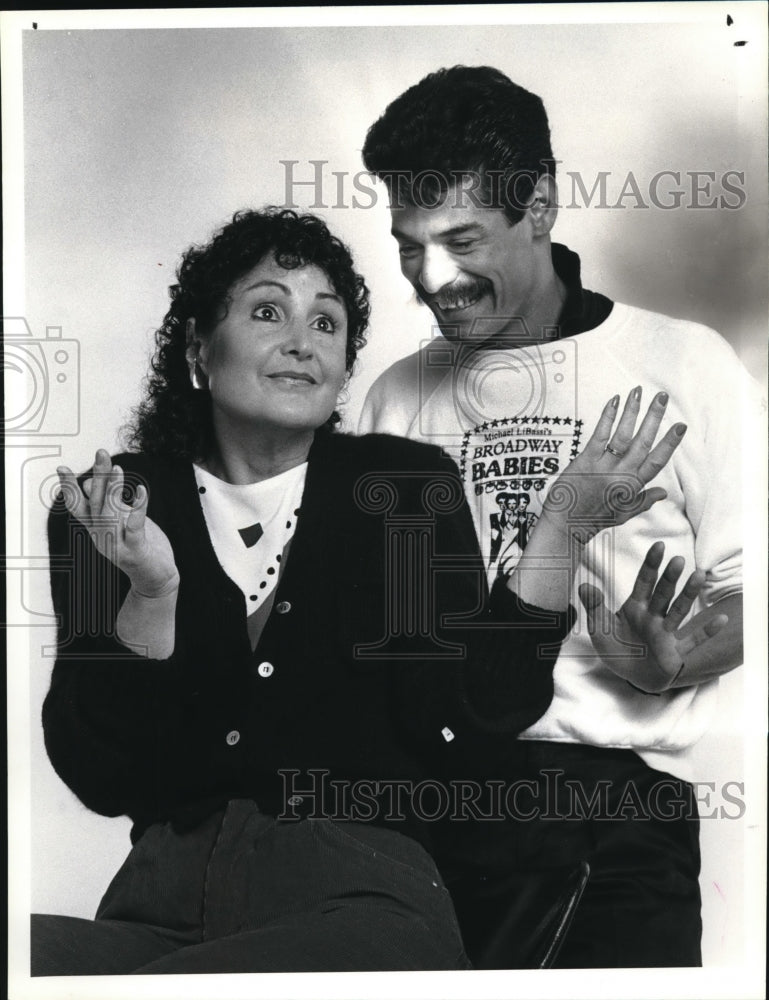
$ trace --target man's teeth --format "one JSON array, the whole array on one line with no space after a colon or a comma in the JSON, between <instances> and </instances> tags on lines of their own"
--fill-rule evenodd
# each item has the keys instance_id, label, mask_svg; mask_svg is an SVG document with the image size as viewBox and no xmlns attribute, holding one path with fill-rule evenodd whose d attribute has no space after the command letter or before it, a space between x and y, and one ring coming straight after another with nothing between
<instances>
[{"instance_id":1,"label":"man's teeth","mask_svg":"<svg viewBox=\"0 0 769 1000\"><path fill-rule=\"evenodd\" d=\"M471 295L458 298L453 298L448 302L437 299L437 305L442 311L446 312L463 309L476 302L482 296L478 295Z\"/></svg>"}]
</instances>

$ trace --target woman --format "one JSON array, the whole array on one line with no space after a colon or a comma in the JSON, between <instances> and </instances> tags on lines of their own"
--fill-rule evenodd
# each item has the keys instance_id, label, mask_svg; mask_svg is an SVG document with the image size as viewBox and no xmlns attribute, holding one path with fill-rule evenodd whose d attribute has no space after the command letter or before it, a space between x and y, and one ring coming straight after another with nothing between
<instances>
[{"instance_id":1,"label":"woman","mask_svg":"<svg viewBox=\"0 0 769 1000\"><path fill-rule=\"evenodd\" d=\"M619 523L658 500L662 491L642 489L680 442L681 428L673 428L652 448L665 406L656 399L622 460L607 450L619 403L612 399L586 449L559 481L513 576L487 594L472 523L454 467L436 448L379 436L355 438L333 433L337 397L352 369L368 319L368 293L345 247L315 217L272 210L240 213L207 246L186 252L161 330L147 397L138 412L131 455L98 452L92 473L77 480L67 467L49 528L54 604L60 619L59 652L43 714L47 750L58 773L86 806L102 814L131 816L134 848L102 900L95 922L52 916L33 918L33 975L468 968L451 904L434 862L426 806L408 791L506 758L515 734L539 717L549 703L557 648L572 622L570 547L583 544L613 515ZM653 647L642 667L662 685L682 655L674 632L702 584L695 576L668 610L681 565L673 561L657 585L658 546L642 569L646 597L665 603L661 615L635 614L635 631ZM617 504L609 487L619 473L639 484ZM638 403L629 399L616 433L634 429Z\"/></svg>"}]
</instances>

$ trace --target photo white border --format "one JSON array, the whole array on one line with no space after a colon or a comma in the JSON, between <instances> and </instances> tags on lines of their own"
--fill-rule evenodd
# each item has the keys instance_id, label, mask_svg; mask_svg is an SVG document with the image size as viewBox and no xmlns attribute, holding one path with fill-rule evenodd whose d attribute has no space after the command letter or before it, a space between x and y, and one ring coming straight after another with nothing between
<instances>
[{"instance_id":1,"label":"photo white border","mask_svg":"<svg viewBox=\"0 0 769 1000\"><path fill-rule=\"evenodd\" d=\"M762 821L757 824L751 849L752 876L745 879L746 903L751 919L745 922L753 934L748 948L756 961L740 968L517 972L429 973L158 977L135 978L121 977L33 980L22 972L28 965L28 930L19 915L29 913L30 835L30 786L28 712L29 686L24 670L10 671L8 696L9 786L10 996L15 1000L82 998L148 998L273 997L384 998L417 996L426 998L505 997L637 998L746 999L764 996L765 888L766 829ZM629 3L501 5L476 6L293 8L3 12L0 16L2 74L5 315L23 315L23 152L21 142L12 142L23 126L21 94L21 33L34 23L46 30L183 27L198 28L220 27L366 25L657 23L697 22L711 16L714 7L739 12L742 36L748 21L755 41L765 45L767 3L728 4L696 3ZM748 654L765 663L766 586L765 581L766 534L763 511L754 507L745 511L751 525L762 527L747 549L747 576L754 582L749 590L746 618L760 626L747 634ZM751 787L766 788L765 725L761 722L746 737L746 765ZM8 638L9 664L23 662L27 652L23 629L11 629ZM750 427L749 433L763 459L765 448L764 432ZM767 704L765 690L746 693L749 704ZM757 100L752 81L746 81L745 101ZM8 493L8 511L13 516L16 497ZM754 463L745 474L756 478Z\"/></svg>"}]
</instances>

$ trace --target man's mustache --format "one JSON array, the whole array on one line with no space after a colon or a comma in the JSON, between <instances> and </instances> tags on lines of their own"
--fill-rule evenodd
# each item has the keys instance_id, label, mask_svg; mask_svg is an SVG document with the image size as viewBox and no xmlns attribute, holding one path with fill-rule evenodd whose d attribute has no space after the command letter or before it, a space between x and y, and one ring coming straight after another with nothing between
<instances>
[{"instance_id":1,"label":"man's mustache","mask_svg":"<svg viewBox=\"0 0 769 1000\"><path fill-rule=\"evenodd\" d=\"M445 307L451 308L457 305L460 301L477 299L493 289L491 282L482 278L474 278L442 287L436 294L429 294L418 281L414 286L417 302L421 305L431 306L439 301Z\"/></svg>"}]
</instances>

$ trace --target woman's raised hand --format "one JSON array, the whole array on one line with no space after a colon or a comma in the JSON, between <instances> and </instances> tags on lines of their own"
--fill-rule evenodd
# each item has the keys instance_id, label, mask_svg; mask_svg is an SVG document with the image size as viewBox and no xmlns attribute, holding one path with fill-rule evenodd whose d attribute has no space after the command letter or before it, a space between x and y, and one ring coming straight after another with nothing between
<instances>
[{"instance_id":1,"label":"woman's raised hand","mask_svg":"<svg viewBox=\"0 0 769 1000\"><path fill-rule=\"evenodd\" d=\"M82 490L73 472L66 465L58 468L64 503L68 511L86 527L97 550L127 575L134 590L145 597L163 596L178 586L179 576L170 543L166 535L147 515L148 493L143 485L138 486L133 507L123 500L124 482L123 469L113 466L108 452L100 448L96 453L92 478L84 481Z\"/></svg>"},{"instance_id":2,"label":"woman's raised hand","mask_svg":"<svg viewBox=\"0 0 769 1000\"><path fill-rule=\"evenodd\" d=\"M649 508L668 494L661 488L644 489L668 462L686 432L686 424L672 425L655 447L654 442L668 402L667 393L656 394L636 433L635 428L641 404L641 387L637 387L629 395L618 423L614 429L619 406L619 395L606 404L596 427L584 450L568 466L552 486L543 506L543 517L568 528L577 540L586 542L604 528L620 525Z\"/></svg>"}]
</instances>

